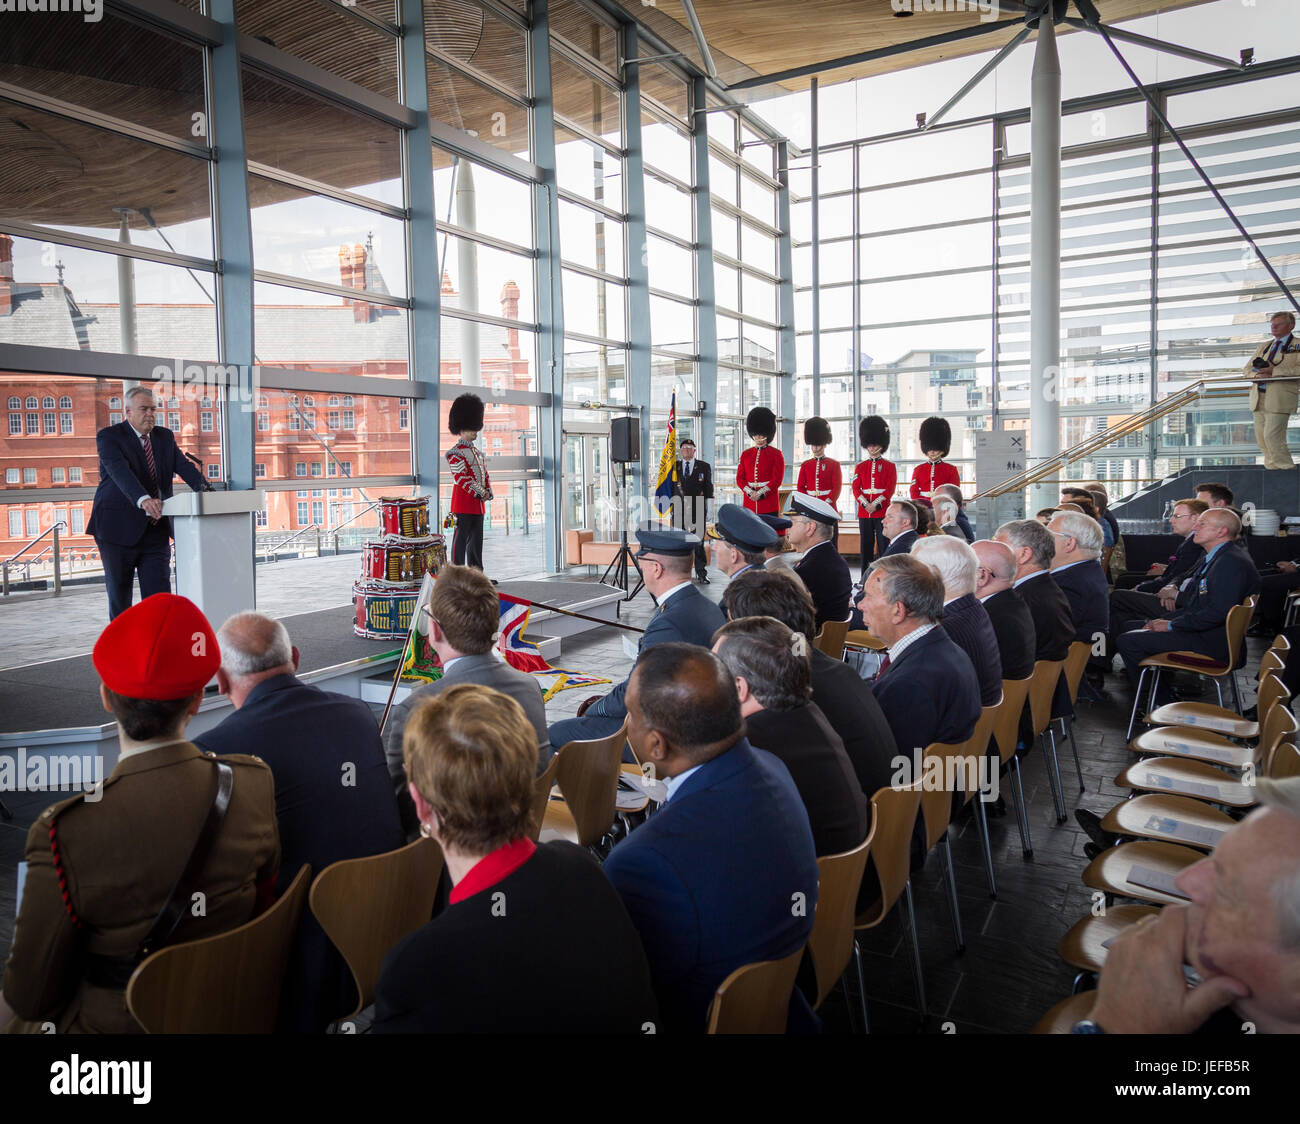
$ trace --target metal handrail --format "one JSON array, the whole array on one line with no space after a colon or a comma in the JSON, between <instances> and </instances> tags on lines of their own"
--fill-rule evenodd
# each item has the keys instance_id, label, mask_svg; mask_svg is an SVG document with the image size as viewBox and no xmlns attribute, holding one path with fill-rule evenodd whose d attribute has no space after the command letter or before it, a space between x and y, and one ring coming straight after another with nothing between
<instances>
[{"instance_id":1,"label":"metal handrail","mask_svg":"<svg viewBox=\"0 0 1300 1124\"><path fill-rule=\"evenodd\" d=\"M277 544L273 547L261 552L268 556L276 554L286 546L293 542L302 535L312 531L319 533L322 528L319 524L312 523L305 527L301 528L288 538Z\"/></svg>"},{"instance_id":2,"label":"metal handrail","mask_svg":"<svg viewBox=\"0 0 1300 1124\"><path fill-rule=\"evenodd\" d=\"M14 562L17 559L24 553L47 536L52 535L58 528L66 529L67 525L66 521L62 520L58 520L49 528L31 540L26 544L15 554L8 559L4 560L6 564Z\"/></svg>"},{"instance_id":3,"label":"metal handrail","mask_svg":"<svg viewBox=\"0 0 1300 1124\"><path fill-rule=\"evenodd\" d=\"M382 501L373 501L349 519L335 525L331 530L336 533L350 523L358 519L369 511L382 505ZM345 501L329 501L336 505Z\"/></svg>"},{"instance_id":4,"label":"metal handrail","mask_svg":"<svg viewBox=\"0 0 1300 1124\"><path fill-rule=\"evenodd\" d=\"M1238 375L1201 379L1109 427L987 489L976 494L972 500L999 496L1042 482L1070 463L1082 459L1113 443L1118 439L1145 428L1149 424L1205 398L1238 397L1242 392L1241 384L1254 381Z\"/></svg>"}]
</instances>

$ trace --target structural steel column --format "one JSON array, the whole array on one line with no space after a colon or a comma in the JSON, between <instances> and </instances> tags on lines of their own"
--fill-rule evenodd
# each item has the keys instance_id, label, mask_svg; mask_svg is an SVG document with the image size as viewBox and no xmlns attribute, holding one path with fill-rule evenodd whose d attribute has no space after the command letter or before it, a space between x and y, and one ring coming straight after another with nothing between
<instances>
[{"instance_id":1,"label":"structural steel column","mask_svg":"<svg viewBox=\"0 0 1300 1124\"><path fill-rule=\"evenodd\" d=\"M708 139L706 108L706 83L701 75L692 80L694 186L692 202L694 212L696 252L695 256L698 356L697 379L700 401L707 404L699 418L699 455L710 463L716 463L714 446L717 401L718 358Z\"/></svg>"},{"instance_id":2,"label":"structural steel column","mask_svg":"<svg viewBox=\"0 0 1300 1124\"><path fill-rule=\"evenodd\" d=\"M651 334L647 256L648 248L644 183L639 68L634 61L638 56L638 32L636 23L628 23L622 29L623 56L627 63L624 68L624 140L626 153L623 171L626 195L628 253L627 257L630 348L628 354L627 401L630 407L640 411L641 458L634 484L635 494L646 497L654 490L649 466L651 404Z\"/></svg>"},{"instance_id":3,"label":"structural steel column","mask_svg":"<svg viewBox=\"0 0 1300 1124\"><path fill-rule=\"evenodd\" d=\"M1059 396L1060 390L1060 185L1061 75L1050 6L1039 21L1031 82L1031 231L1030 254L1030 466L1054 455L1060 450ZM1026 510L1033 512L1055 497L1055 485L1041 484L1032 488Z\"/></svg>"},{"instance_id":4,"label":"structural steel column","mask_svg":"<svg viewBox=\"0 0 1300 1124\"><path fill-rule=\"evenodd\" d=\"M785 372L778 380L779 402L776 413L786 419L779 428L778 443L786 453L787 476L792 480L796 478L799 459L796 455L795 396L797 369L794 317L794 293L792 259L789 172L789 141L782 141L777 143L778 178L781 185L777 194L777 219L780 232L777 243L779 275L778 308L781 327L779 335L779 369Z\"/></svg>"},{"instance_id":5,"label":"structural steel column","mask_svg":"<svg viewBox=\"0 0 1300 1124\"><path fill-rule=\"evenodd\" d=\"M810 83L811 179L811 287L812 346L812 415L821 416L820 300L820 187L819 86L818 79L814 76ZM857 196L853 201L856 224ZM788 178L785 187L788 193ZM788 223L784 229L789 232Z\"/></svg>"}]
</instances>

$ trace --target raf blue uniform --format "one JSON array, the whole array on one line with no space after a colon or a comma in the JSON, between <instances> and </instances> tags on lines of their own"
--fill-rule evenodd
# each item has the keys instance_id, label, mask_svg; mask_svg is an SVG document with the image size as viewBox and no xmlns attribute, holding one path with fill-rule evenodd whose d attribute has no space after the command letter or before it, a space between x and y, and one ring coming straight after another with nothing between
<instances>
[{"instance_id":1,"label":"raf blue uniform","mask_svg":"<svg viewBox=\"0 0 1300 1124\"><path fill-rule=\"evenodd\" d=\"M138 504L141 496L168 500L173 494L172 477L177 474L196 492L207 486L200 472L180 453L171 430L155 425L148 436L157 476L151 475L141 439L127 420L98 431L99 479L86 532L94 537L103 563L112 619L131 606L134 580L138 572L142 600L158 592L170 592L170 519L164 517L154 524Z\"/></svg>"},{"instance_id":2,"label":"raf blue uniform","mask_svg":"<svg viewBox=\"0 0 1300 1124\"><path fill-rule=\"evenodd\" d=\"M684 779L663 808L616 846L604 864L604 872L619 893L639 933L647 957L664 1031L702 1033L715 990L732 971L748 963L782 958L804 946L811 932L818 885L818 870L809 818L788 769L777 758L742 739ZM812 1021L797 989L791 1002L795 1025Z\"/></svg>"}]
</instances>

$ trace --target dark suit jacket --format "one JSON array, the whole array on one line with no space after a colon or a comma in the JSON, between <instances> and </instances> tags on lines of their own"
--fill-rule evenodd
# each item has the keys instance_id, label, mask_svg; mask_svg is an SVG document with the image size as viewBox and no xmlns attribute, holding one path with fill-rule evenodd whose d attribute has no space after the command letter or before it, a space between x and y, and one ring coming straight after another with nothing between
<instances>
[{"instance_id":1,"label":"dark suit jacket","mask_svg":"<svg viewBox=\"0 0 1300 1124\"><path fill-rule=\"evenodd\" d=\"M1246 551L1227 543L1216 551L1205 569L1198 568L1186 590L1181 593L1174 612L1163 614L1171 621L1171 631L1188 635L1187 649L1201 652L1223 662L1229 659L1224 628L1228 610L1260 589L1260 577L1253 561Z\"/></svg>"},{"instance_id":2,"label":"dark suit jacket","mask_svg":"<svg viewBox=\"0 0 1300 1124\"><path fill-rule=\"evenodd\" d=\"M1086 561L1066 568L1051 571L1052 578L1066 596L1074 625L1073 640L1094 644L1099 636L1105 637L1109 631L1109 589L1105 573L1098 562Z\"/></svg>"},{"instance_id":3,"label":"dark suit jacket","mask_svg":"<svg viewBox=\"0 0 1300 1124\"><path fill-rule=\"evenodd\" d=\"M974 541L974 532L973 527L964 510L959 509L956 519L956 521L966 540L969 543Z\"/></svg>"},{"instance_id":4,"label":"dark suit jacket","mask_svg":"<svg viewBox=\"0 0 1300 1124\"><path fill-rule=\"evenodd\" d=\"M1194 571L1202 559L1204 552L1203 548L1193 541L1193 535L1189 534L1179 546L1173 558L1162 575L1139 583L1134 587L1138 592L1157 593L1162 588L1171 583L1177 586Z\"/></svg>"},{"instance_id":5,"label":"dark suit jacket","mask_svg":"<svg viewBox=\"0 0 1300 1124\"><path fill-rule=\"evenodd\" d=\"M399 942L386 956L375 991L375 1033L641 1034L647 1023L658 1025L657 1007L641 942L618 896L592 858L574 844L560 841L541 844L524 864L498 882L444 909L437 917Z\"/></svg>"},{"instance_id":6,"label":"dark suit jacket","mask_svg":"<svg viewBox=\"0 0 1300 1124\"><path fill-rule=\"evenodd\" d=\"M1075 635L1075 627L1068 600L1048 571L1039 571L1014 589L1028 608L1033 621L1036 642L1035 661L1044 660L1053 661L1065 659Z\"/></svg>"},{"instance_id":7,"label":"dark suit jacket","mask_svg":"<svg viewBox=\"0 0 1300 1124\"><path fill-rule=\"evenodd\" d=\"M149 495L165 500L173 495L172 477L178 474L195 491L202 491L206 483L197 468L180 453L171 430L155 425L149 436L157 473L158 487L152 485L143 448L129 422L124 421L98 431L99 479L86 532L96 539L110 544L129 547L139 543L151 526L149 518L137 504L139 497ZM171 536L170 520L164 517L158 526Z\"/></svg>"},{"instance_id":8,"label":"dark suit jacket","mask_svg":"<svg viewBox=\"0 0 1300 1124\"><path fill-rule=\"evenodd\" d=\"M877 790L890 784L895 772L893 760L897 753L894 735L869 686L848 664L833 659L817 649L812 649L812 702L820 709L832 728L840 737L858 780L862 793L868 800Z\"/></svg>"},{"instance_id":9,"label":"dark suit jacket","mask_svg":"<svg viewBox=\"0 0 1300 1124\"><path fill-rule=\"evenodd\" d=\"M387 852L402 845L403 839L375 718L366 704L357 699L317 689L286 673L257 684L242 706L214 728L194 738L194 745L219 755L235 752L257 755L268 764L274 777L276 809L282 852L277 888L282 893L304 862L311 865L314 876L334 862ZM355 1005L356 997L350 971L307 909L303 914L291 953L281 1004L280 1029L316 1034Z\"/></svg>"},{"instance_id":10,"label":"dark suit jacket","mask_svg":"<svg viewBox=\"0 0 1300 1124\"><path fill-rule=\"evenodd\" d=\"M902 553L909 553L917 538L917 531L909 530L889 541L890 542L881 557Z\"/></svg>"},{"instance_id":11,"label":"dark suit jacket","mask_svg":"<svg viewBox=\"0 0 1300 1124\"><path fill-rule=\"evenodd\" d=\"M663 808L619 843L604 863L604 873L618 891L640 935L647 956L664 1031L701 1033L715 989L736 968L753 962L783 958L802 947L811 933L818 881L814 843L806 811L788 769L771 754L755 749L744 738L684 779Z\"/></svg>"},{"instance_id":12,"label":"dark suit jacket","mask_svg":"<svg viewBox=\"0 0 1300 1124\"><path fill-rule=\"evenodd\" d=\"M828 621L843 622L849 615L849 598L853 582L847 565L834 543L827 541L810 549L794 568L795 573L801 578L812 596L815 609L815 621L817 629Z\"/></svg>"},{"instance_id":13,"label":"dark suit jacket","mask_svg":"<svg viewBox=\"0 0 1300 1124\"><path fill-rule=\"evenodd\" d=\"M1003 679L1023 679L1032 675L1036 651L1036 640L1033 619L1026 604L1014 589L1005 589L991 596L983 602L996 636L1002 665Z\"/></svg>"},{"instance_id":14,"label":"dark suit jacket","mask_svg":"<svg viewBox=\"0 0 1300 1124\"><path fill-rule=\"evenodd\" d=\"M979 682L981 706L995 706L1000 699L1003 674L996 634L985 608L973 594L967 594L954 600L944 608L941 626L948 635L969 657Z\"/></svg>"},{"instance_id":15,"label":"dark suit jacket","mask_svg":"<svg viewBox=\"0 0 1300 1124\"><path fill-rule=\"evenodd\" d=\"M638 648L639 652L661 643L684 642L706 647L711 647L713 633L726 622L720 608L706 597L693 585L688 584L673 595L653 616L642 635ZM627 713L624 698L628 683L626 678L610 692L591 706L586 714L622 719Z\"/></svg>"},{"instance_id":16,"label":"dark suit jacket","mask_svg":"<svg viewBox=\"0 0 1300 1124\"><path fill-rule=\"evenodd\" d=\"M937 627L913 643L873 683L874 694L894 734L900 753L911 759L913 752L934 743L959 743L970 737L981 711L979 682L974 667L965 652L952 641L941 627Z\"/></svg>"},{"instance_id":17,"label":"dark suit jacket","mask_svg":"<svg viewBox=\"0 0 1300 1124\"><path fill-rule=\"evenodd\" d=\"M676 465L677 479L674 495L682 497L680 526L684 529L702 536L708 517L708 501L714 499L714 487L712 466L696 457L693 462L693 470L689 479L684 476L684 461L678 460Z\"/></svg>"},{"instance_id":18,"label":"dark suit jacket","mask_svg":"<svg viewBox=\"0 0 1300 1124\"><path fill-rule=\"evenodd\" d=\"M509 696L519 703L536 731L539 742L538 775L545 770L552 754L541 687L535 678L510 666L490 652L460 657L440 679L416 688L391 711L383 733L384 751L404 830L409 839L418 829L418 822L407 786L402 747L403 733L412 710L421 702L458 683L470 683L490 687Z\"/></svg>"},{"instance_id":19,"label":"dark suit jacket","mask_svg":"<svg viewBox=\"0 0 1300 1124\"><path fill-rule=\"evenodd\" d=\"M752 746L769 751L786 765L807 811L818 858L853 849L866 837L870 819L867 804L841 740L815 704L808 703L787 711L763 710L746 717L746 736Z\"/></svg>"}]
</instances>

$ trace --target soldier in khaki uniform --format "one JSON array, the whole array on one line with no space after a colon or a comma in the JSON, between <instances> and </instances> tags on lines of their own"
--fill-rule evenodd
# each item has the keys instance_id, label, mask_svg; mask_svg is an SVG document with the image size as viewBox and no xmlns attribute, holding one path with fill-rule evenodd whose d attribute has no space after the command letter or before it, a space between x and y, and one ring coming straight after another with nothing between
<instances>
[{"instance_id":1,"label":"soldier in khaki uniform","mask_svg":"<svg viewBox=\"0 0 1300 1124\"><path fill-rule=\"evenodd\" d=\"M140 948L190 858L219 790L220 762L230 766L228 805L172 934L160 943L173 944L223 932L244 923L271 902L280 855L271 770L255 756L206 756L183 736L219 663L219 647L209 623L192 601L160 592L122 613L102 633L93 651L105 707L118 721L122 755L100 793L76 796L48 808L31 827L26 843L27 877L0 1000L0 1027L15 1013L9 1031L38 1030L47 1022L61 1032L138 1033L140 1028L126 1008L124 989Z\"/></svg>"},{"instance_id":2,"label":"soldier in khaki uniform","mask_svg":"<svg viewBox=\"0 0 1300 1124\"><path fill-rule=\"evenodd\" d=\"M1300 400L1300 344L1294 336L1295 316L1289 312L1277 312L1270 319L1271 339L1261 344L1243 370L1243 374L1254 379L1250 392L1250 405L1253 415L1256 440L1265 455L1265 469L1288 469L1294 466L1287 442L1287 425Z\"/></svg>"}]
</instances>

